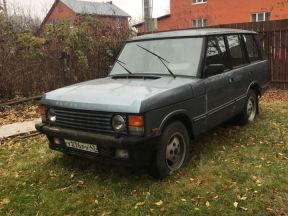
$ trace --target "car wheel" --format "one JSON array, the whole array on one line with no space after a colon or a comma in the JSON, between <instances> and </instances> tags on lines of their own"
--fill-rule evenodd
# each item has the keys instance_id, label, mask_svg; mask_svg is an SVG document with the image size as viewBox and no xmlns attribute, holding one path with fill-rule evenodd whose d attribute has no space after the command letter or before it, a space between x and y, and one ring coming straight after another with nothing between
<instances>
[{"instance_id":1,"label":"car wheel","mask_svg":"<svg viewBox=\"0 0 288 216\"><path fill-rule=\"evenodd\" d=\"M162 179L166 177L179 169L188 161L190 152L189 149L190 141L188 133L186 127L180 122L176 121L171 123L167 126L162 134L160 141L160 145L158 150L155 155L155 160L153 166L153 173L156 178Z\"/></svg>"},{"instance_id":2,"label":"car wheel","mask_svg":"<svg viewBox=\"0 0 288 216\"><path fill-rule=\"evenodd\" d=\"M254 121L256 116L259 104L258 103L258 98L254 91L253 90L249 90L246 100L245 104L242 111L239 116L239 123L243 125L248 124L246 123L252 122Z\"/></svg>"}]
</instances>

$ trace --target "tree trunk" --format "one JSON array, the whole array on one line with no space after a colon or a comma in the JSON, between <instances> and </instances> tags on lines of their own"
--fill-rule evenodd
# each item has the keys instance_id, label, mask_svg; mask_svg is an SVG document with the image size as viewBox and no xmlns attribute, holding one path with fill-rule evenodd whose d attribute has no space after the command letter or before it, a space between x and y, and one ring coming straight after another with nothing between
<instances>
[{"instance_id":1,"label":"tree trunk","mask_svg":"<svg viewBox=\"0 0 288 216\"><path fill-rule=\"evenodd\" d=\"M3 0L3 4L5 16L8 17L8 13L6 0Z\"/></svg>"}]
</instances>

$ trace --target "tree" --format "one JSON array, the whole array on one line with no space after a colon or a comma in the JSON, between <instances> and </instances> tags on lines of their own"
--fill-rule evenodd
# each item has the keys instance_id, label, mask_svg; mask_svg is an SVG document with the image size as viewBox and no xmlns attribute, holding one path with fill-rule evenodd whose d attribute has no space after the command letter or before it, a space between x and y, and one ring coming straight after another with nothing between
<instances>
[{"instance_id":1,"label":"tree","mask_svg":"<svg viewBox=\"0 0 288 216\"><path fill-rule=\"evenodd\" d=\"M7 5L6 0L3 0L3 8L6 18L8 16Z\"/></svg>"}]
</instances>

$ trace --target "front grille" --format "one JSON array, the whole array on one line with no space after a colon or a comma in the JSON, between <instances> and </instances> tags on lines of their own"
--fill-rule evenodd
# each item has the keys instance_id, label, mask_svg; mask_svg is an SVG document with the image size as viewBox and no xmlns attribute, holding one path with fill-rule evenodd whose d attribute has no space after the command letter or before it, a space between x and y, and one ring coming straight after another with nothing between
<instances>
[{"instance_id":1,"label":"front grille","mask_svg":"<svg viewBox=\"0 0 288 216\"><path fill-rule=\"evenodd\" d=\"M113 115L114 114L108 113L91 111L81 110L70 109L58 108L52 108L54 112L56 115L56 121L52 123L53 122L50 122L51 124L63 127L82 130L84 131L103 132L112 133L114 132L111 125L111 119Z\"/></svg>"}]
</instances>

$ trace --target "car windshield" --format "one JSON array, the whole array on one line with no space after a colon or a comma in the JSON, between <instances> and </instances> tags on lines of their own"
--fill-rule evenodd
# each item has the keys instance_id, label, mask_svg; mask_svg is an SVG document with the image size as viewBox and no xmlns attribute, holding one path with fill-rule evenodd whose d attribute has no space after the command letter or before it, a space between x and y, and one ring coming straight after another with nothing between
<instances>
[{"instance_id":1,"label":"car windshield","mask_svg":"<svg viewBox=\"0 0 288 216\"><path fill-rule=\"evenodd\" d=\"M142 41L136 41L127 43L121 53L118 60L122 62L122 66L118 64L115 64L110 74L111 75L127 74L126 68L134 74L165 74L170 75L169 69L175 76L179 75L190 76L196 77L199 65L201 52L203 43L203 38L189 38L167 39L156 40Z\"/></svg>"}]
</instances>

